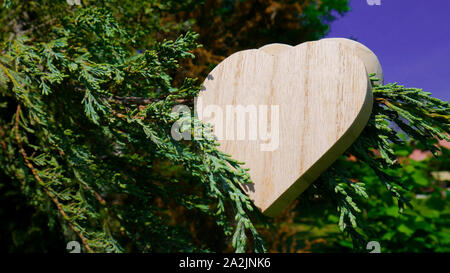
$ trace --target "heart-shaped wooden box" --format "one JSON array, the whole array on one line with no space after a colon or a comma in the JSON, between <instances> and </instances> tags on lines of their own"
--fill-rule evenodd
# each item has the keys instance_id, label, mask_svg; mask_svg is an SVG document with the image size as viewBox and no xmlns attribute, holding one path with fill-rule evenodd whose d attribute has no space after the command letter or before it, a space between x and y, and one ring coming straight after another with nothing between
<instances>
[{"instance_id":1,"label":"heart-shaped wooden box","mask_svg":"<svg viewBox=\"0 0 450 273\"><path fill-rule=\"evenodd\" d=\"M376 55L363 45L354 41L345 39L326 39L318 41L309 42L293 47L281 44L271 44L258 49L247 50L235 53L224 60L209 74L196 101L197 116L204 122L212 124L219 143L219 149L236 159L244 162L249 171L253 184L249 185L241 185L259 209L268 216L276 216L300 194L354 142L368 121L372 107L372 97L371 84L367 74L376 73L381 82L383 77L381 67Z\"/></svg>"}]
</instances>

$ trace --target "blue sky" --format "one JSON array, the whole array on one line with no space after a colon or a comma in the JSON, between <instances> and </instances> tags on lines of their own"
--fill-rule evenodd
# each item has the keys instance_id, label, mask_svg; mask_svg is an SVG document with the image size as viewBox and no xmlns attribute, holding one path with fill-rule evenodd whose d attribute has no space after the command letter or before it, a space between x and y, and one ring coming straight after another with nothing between
<instances>
[{"instance_id":1,"label":"blue sky","mask_svg":"<svg viewBox=\"0 0 450 273\"><path fill-rule=\"evenodd\" d=\"M450 0L380 0L381 6L371 6L367 4L367 0L350 0L351 11L331 24L331 28L327 37L335 37L354 38L369 47L379 58L384 71L385 83L397 82L408 87L416 87L432 93L434 97L448 101L450 100Z\"/></svg>"}]
</instances>

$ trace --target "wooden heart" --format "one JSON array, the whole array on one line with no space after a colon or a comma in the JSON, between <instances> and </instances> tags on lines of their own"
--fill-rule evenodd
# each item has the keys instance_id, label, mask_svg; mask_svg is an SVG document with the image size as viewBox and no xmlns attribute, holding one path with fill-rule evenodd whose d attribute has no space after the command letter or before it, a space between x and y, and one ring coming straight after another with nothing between
<instances>
[{"instance_id":1,"label":"wooden heart","mask_svg":"<svg viewBox=\"0 0 450 273\"><path fill-rule=\"evenodd\" d=\"M245 163L254 185L241 185L259 209L268 216L276 216L301 193L349 147L358 136L367 122L372 108L372 95L368 72L375 72L382 79L381 67L375 55L364 46L356 42L344 39L326 39L314 42L308 42L294 47L278 44L274 44L258 49L247 50L235 53L219 64L208 76L196 102L196 111L201 120L214 126L214 133L218 139L220 150Z\"/></svg>"}]
</instances>

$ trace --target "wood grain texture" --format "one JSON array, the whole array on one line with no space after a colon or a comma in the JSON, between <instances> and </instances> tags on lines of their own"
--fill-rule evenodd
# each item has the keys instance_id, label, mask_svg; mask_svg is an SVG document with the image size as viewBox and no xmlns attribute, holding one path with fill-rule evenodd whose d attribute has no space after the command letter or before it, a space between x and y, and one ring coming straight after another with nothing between
<instances>
[{"instance_id":1,"label":"wood grain texture","mask_svg":"<svg viewBox=\"0 0 450 273\"><path fill-rule=\"evenodd\" d=\"M382 67L378 58L369 48L362 44L353 40L342 38L327 38L319 41L322 43L327 42L338 43L348 47L349 53L358 56L362 60L366 67L368 74L375 73L378 79L380 79L379 84L384 84L384 78L383 74Z\"/></svg>"},{"instance_id":2,"label":"wood grain texture","mask_svg":"<svg viewBox=\"0 0 450 273\"><path fill-rule=\"evenodd\" d=\"M285 51L286 50L291 49L294 47L286 44L275 43L273 44L268 44L258 49L272 55L277 55Z\"/></svg>"},{"instance_id":3,"label":"wood grain texture","mask_svg":"<svg viewBox=\"0 0 450 273\"><path fill-rule=\"evenodd\" d=\"M259 209L268 216L276 216L301 193L352 144L367 123L372 107L372 92L366 69L367 64L355 53L355 49L339 41L321 41L303 43L294 47L279 44L238 52L227 58L212 71L205 81L203 90L199 95L196 107L200 118L205 122L213 124L215 133L219 135L219 149L236 159L245 162L245 167L251 168L249 172L254 185L241 185ZM246 138L238 141L236 123L225 118L225 125L221 125L218 115L204 115L203 110L209 105L215 105L223 109L224 116L233 112L227 111L227 107L240 105L249 108L269 105L269 112L265 115L258 113L258 124L252 123L246 124ZM261 147L270 140L250 137L249 130L256 128L260 129L263 116L267 119L269 128L273 131L278 128L279 144L276 149L269 151L262 151ZM273 112L270 106L278 106L279 112L278 127L275 119L270 119Z\"/></svg>"},{"instance_id":4,"label":"wood grain texture","mask_svg":"<svg viewBox=\"0 0 450 273\"><path fill-rule=\"evenodd\" d=\"M326 38L319 41L322 43L327 42L338 43L341 45L346 46L349 53L358 56L362 60L365 65L368 74L376 73L374 74L381 80L377 83L384 84L384 78L382 70L382 67L378 58L369 48L362 44L353 40L342 38ZM275 43L273 44L266 45L258 49L272 55L277 55L287 49L293 48L292 46L284 44Z\"/></svg>"}]
</instances>

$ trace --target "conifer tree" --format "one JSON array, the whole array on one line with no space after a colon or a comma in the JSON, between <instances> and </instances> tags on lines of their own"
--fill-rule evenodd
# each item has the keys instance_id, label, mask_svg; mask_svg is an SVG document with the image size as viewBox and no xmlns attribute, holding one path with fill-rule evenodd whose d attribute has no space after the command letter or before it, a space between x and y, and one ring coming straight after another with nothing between
<instances>
[{"instance_id":1,"label":"conifer tree","mask_svg":"<svg viewBox=\"0 0 450 273\"><path fill-rule=\"evenodd\" d=\"M39 234L49 234L64 242L75 240L81 243L84 252L174 252L225 251L230 242L235 252L266 251L264 240L257 229L264 229L271 221L261 215L241 189L238 183L252 183L241 163L219 151L213 137L180 142L171 138L171 127L179 118L172 113L172 108L181 103L191 106L200 88L200 81L184 76L180 79L181 61L196 57L192 52L199 48L198 34L188 30L191 24L185 19L173 19L167 14L190 14L204 1L81 1L80 6L74 1L10 1L1 2L0 109L0 188L3 200L16 196L17 207L26 207L31 225L11 243L24 248L30 232L37 229ZM392 127L397 126L410 138L419 140L430 150L436 152L435 139L448 139L449 119L449 105L418 89L392 84L380 86L373 77L374 109L366 129L347 152L374 170L402 209L409 202L402 196L402 184L388 173L390 169L399 167L390 145L403 141ZM348 174L339 167L339 160L316 181L310 192L331 196L336 203L341 231L350 233L357 247L365 242L363 224L358 217L360 210L355 200L367 198L364 182L352 183ZM14 215L8 229L12 233L20 224L21 215ZM310 8L319 16L324 14L323 6L311 4ZM339 8L345 1L319 1ZM208 126L191 116L195 125ZM170 40L164 38L185 32Z\"/></svg>"}]
</instances>

